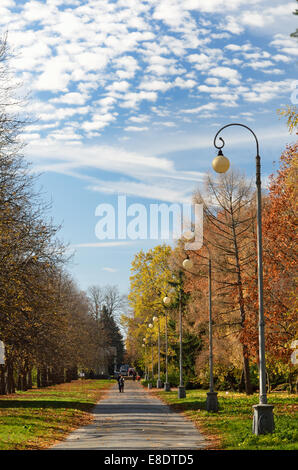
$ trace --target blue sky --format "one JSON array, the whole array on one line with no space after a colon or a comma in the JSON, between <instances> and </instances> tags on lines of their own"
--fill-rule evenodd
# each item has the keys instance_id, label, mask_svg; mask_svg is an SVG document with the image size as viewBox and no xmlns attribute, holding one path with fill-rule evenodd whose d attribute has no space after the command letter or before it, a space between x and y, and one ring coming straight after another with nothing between
<instances>
[{"instance_id":1,"label":"blue sky","mask_svg":"<svg viewBox=\"0 0 298 470\"><path fill-rule=\"evenodd\" d=\"M55 221L64 224L59 236L76 251L69 269L82 288L95 284L118 284L122 292L127 292L129 284L129 268L135 252L155 246L157 240L97 240L95 208L105 202L117 208L117 194L127 195L128 204L140 203L148 207L152 203L179 203L190 201L193 191L200 184L214 157L213 138L220 127L231 122L240 122L253 128L260 140L263 181L273 171L284 146L294 140L276 113L277 108L290 104L297 78L297 41L289 36L296 28L297 17L291 14L296 7L295 1L269 0L87 0L0 0L0 27L3 33L8 30L8 41L16 53L12 65L18 80L22 82L20 93L30 94L26 108L33 121L25 130L23 138L27 144L25 154L35 170L42 173L40 181L46 194L53 202L52 214ZM251 135L243 130L233 128L224 133L226 144L225 150L234 165L253 177L255 145Z\"/></svg>"}]
</instances>

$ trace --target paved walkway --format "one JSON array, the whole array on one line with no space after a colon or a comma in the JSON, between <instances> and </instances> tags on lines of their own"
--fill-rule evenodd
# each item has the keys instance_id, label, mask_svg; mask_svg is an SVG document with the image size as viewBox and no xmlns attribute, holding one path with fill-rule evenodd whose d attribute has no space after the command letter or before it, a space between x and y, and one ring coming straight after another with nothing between
<instances>
[{"instance_id":1,"label":"paved walkway","mask_svg":"<svg viewBox=\"0 0 298 470\"><path fill-rule=\"evenodd\" d=\"M104 399L99 402L93 410L94 420L91 424L72 432L67 439L50 448L56 450L76 450L80 449L91 450L107 449L112 450L118 450L129 449L133 450L142 449L205 449L205 440L191 421L185 418L180 414L173 411L159 399L152 396L141 384L131 381L126 381L124 393L119 393L117 384L109 390Z\"/></svg>"}]
</instances>

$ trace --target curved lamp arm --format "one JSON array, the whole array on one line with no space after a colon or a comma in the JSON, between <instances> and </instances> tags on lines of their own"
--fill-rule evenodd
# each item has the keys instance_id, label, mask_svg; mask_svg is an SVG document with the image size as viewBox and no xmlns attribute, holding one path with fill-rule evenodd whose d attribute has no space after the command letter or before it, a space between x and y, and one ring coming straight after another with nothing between
<instances>
[{"instance_id":1,"label":"curved lamp arm","mask_svg":"<svg viewBox=\"0 0 298 470\"><path fill-rule=\"evenodd\" d=\"M233 126L239 126L247 129L251 132L255 139L257 148L257 154L259 157L259 143L255 133L252 130L252 129L247 126L243 124L237 123L232 123L222 127L217 133L214 138L214 147L220 150L224 147L225 143L223 139L220 136L219 139L220 141L221 139L222 145L217 145L216 142L218 135L226 128Z\"/></svg>"}]
</instances>

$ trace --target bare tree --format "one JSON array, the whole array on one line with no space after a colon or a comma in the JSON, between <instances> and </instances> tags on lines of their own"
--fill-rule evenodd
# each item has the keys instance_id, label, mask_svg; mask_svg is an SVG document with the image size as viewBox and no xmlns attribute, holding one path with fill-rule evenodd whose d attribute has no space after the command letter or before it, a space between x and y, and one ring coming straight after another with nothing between
<instances>
[{"instance_id":1,"label":"bare tree","mask_svg":"<svg viewBox=\"0 0 298 470\"><path fill-rule=\"evenodd\" d=\"M99 319L102 308L104 301L104 294L103 289L99 286L95 285L88 287L87 293L89 300L90 312L93 317L96 321Z\"/></svg>"},{"instance_id":2,"label":"bare tree","mask_svg":"<svg viewBox=\"0 0 298 470\"><path fill-rule=\"evenodd\" d=\"M120 294L118 286L114 285L108 285L103 288L104 294L104 303L109 313L113 316L115 320L119 322L121 315L126 307L127 303L127 299L125 295Z\"/></svg>"}]
</instances>

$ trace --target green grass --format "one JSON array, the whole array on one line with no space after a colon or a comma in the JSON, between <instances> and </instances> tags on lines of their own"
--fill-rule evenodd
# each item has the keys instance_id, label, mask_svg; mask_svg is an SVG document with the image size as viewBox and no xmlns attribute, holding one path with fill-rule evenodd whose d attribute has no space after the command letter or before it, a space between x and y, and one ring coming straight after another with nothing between
<instances>
[{"instance_id":1,"label":"green grass","mask_svg":"<svg viewBox=\"0 0 298 470\"><path fill-rule=\"evenodd\" d=\"M112 380L78 380L70 383L58 385L41 389L34 389L7 396L0 395L0 450L16 450L39 449L47 448L57 441L64 439L69 432L92 421L91 410L95 404L103 395L105 390L109 388L116 381Z\"/></svg>"},{"instance_id":2,"label":"green grass","mask_svg":"<svg viewBox=\"0 0 298 470\"><path fill-rule=\"evenodd\" d=\"M271 434L257 436L252 433L253 405L258 403L259 399L258 395L247 396L243 394L230 392L218 392L219 413L207 413L206 408L206 391L198 390L189 390L185 399L177 399L177 391L167 392L153 391L161 398L169 404L176 410L184 413L192 420L209 440L210 448L216 449L235 450L298 450L298 397L285 393L274 393L270 395L267 402L274 405L274 410L275 431Z\"/></svg>"}]
</instances>

